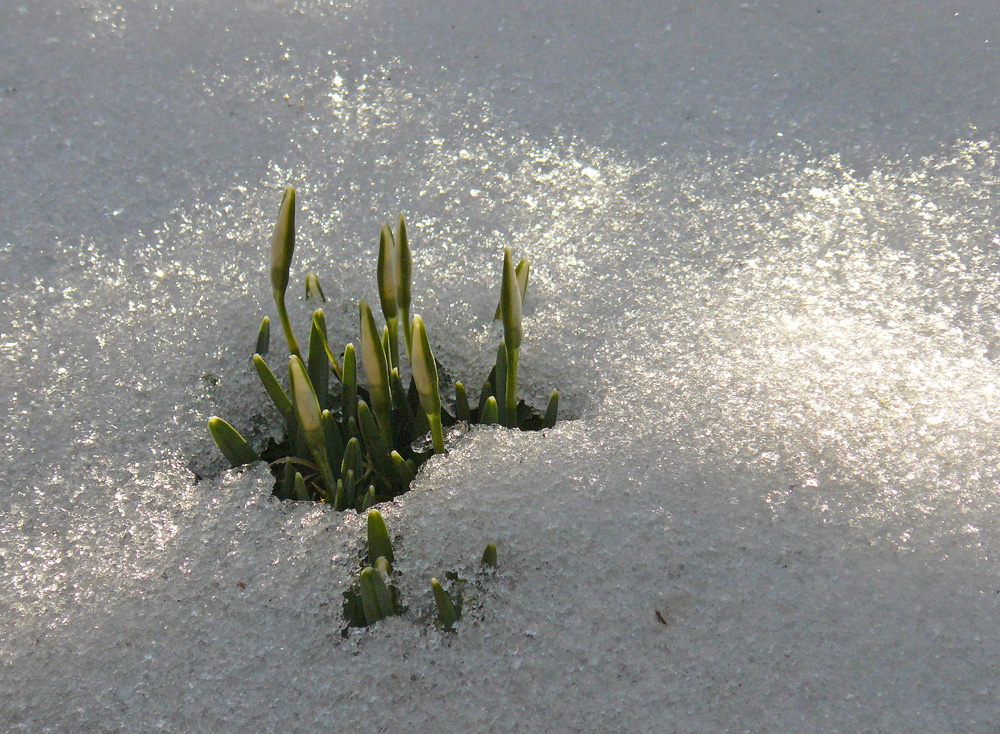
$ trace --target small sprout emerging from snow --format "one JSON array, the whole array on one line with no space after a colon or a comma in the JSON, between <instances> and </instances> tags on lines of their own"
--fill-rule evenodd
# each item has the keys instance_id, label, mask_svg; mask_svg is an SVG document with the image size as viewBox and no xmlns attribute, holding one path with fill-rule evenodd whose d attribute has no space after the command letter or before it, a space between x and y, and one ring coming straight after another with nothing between
<instances>
[{"instance_id":1,"label":"small sprout emerging from snow","mask_svg":"<svg viewBox=\"0 0 1000 734\"><path fill-rule=\"evenodd\" d=\"M384 325L380 328L367 300L359 300L360 356L348 342L339 361L330 345L326 317L321 307L311 317L307 353L303 358L291 326L285 304L295 240L295 189L289 186L284 193L272 239L270 277L274 301L291 357L289 365L290 392L285 391L263 357L269 352L270 319L265 317L259 330L252 363L267 393L285 421L287 437L279 443L273 442L259 455L235 429L219 417L210 419L210 431L221 451L233 466L267 459L278 480L274 494L283 499L322 501L341 509L361 511L406 492L421 464L433 454L445 454L444 429L459 422L535 430L555 424L559 394L554 392L544 416L517 398L518 361L523 337L522 304L527 288L529 265L525 258L514 267L510 249L505 247L497 318L503 321L504 337L497 351L497 360L482 388L477 407L471 406L463 383L456 381L453 413L442 407L441 369L433 355L424 319L411 315L412 258L405 220L400 216L395 234L389 224L381 227L376 277ZM306 278L306 297L314 303L326 302L318 277L310 271ZM398 327L402 326L410 375L409 386L403 384ZM359 355L365 380L360 383L358 372ZM429 449L424 440L429 432L431 440Z\"/></svg>"},{"instance_id":2,"label":"small sprout emerging from snow","mask_svg":"<svg viewBox=\"0 0 1000 734\"><path fill-rule=\"evenodd\" d=\"M438 612L438 621L447 629L451 629L458 622L460 617L459 613L451 599L437 578L431 578L431 585Z\"/></svg>"},{"instance_id":3,"label":"small sprout emerging from snow","mask_svg":"<svg viewBox=\"0 0 1000 734\"><path fill-rule=\"evenodd\" d=\"M212 436L219 448L232 465L237 466L261 460L260 458L241 435L229 423L216 416L209 418L209 428Z\"/></svg>"}]
</instances>

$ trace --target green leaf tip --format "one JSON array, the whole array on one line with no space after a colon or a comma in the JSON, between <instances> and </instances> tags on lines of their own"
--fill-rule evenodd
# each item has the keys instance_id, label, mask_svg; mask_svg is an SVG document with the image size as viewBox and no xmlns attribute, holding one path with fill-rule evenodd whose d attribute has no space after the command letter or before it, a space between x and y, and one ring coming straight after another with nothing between
<instances>
[{"instance_id":1,"label":"green leaf tip","mask_svg":"<svg viewBox=\"0 0 1000 734\"><path fill-rule=\"evenodd\" d=\"M497 564L497 548L495 544L489 543L485 549L481 559L481 565L485 567L496 568Z\"/></svg>"},{"instance_id":2,"label":"green leaf tip","mask_svg":"<svg viewBox=\"0 0 1000 734\"><path fill-rule=\"evenodd\" d=\"M558 390L554 389L551 394L543 420L543 427L548 428L552 428L556 423L557 419L559 396Z\"/></svg>"},{"instance_id":3,"label":"green leaf tip","mask_svg":"<svg viewBox=\"0 0 1000 734\"><path fill-rule=\"evenodd\" d=\"M296 414L303 429L307 442L315 439L322 434L321 411L316 393L310 380L307 370L300 357L292 355L289 360L289 369L290 381Z\"/></svg>"},{"instance_id":4,"label":"green leaf tip","mask_svg":"<svg viewBox=\"0 0 1000 734\"><path fill-rule=\"evenodd\" d=\"M310 497L303 477L301 473L297 472L296 471L294 480L295 494L296 499L300 501L309 501Z\"/></svg>"},{"instance_id":5,"label":"green leaf tip","mask_svg":"<svg viewBox=\"0 0 1000 734\"><path fill-rule=\"evenodd\" d=\"M462 382L456 380L455 387L456 394L455 407L455 416L458 421L471 422L471 411L466 391Z\"/></svg>"},{"instance_id":6,"label":"green leaf tip","mask_svg":"<svg viewBox=\"0 0 1000 734\"><path fill-rule=\"evenodd\" d=\"M359 310L361 334L361 360L365 370L372 410L386 441L391 443L392 430L391 421L391 402L389 384L389 371L387 357L383 348L380 334L370 307L363 298L359 303Z\"/></svg>"},{"instance_id":7,"label":"green leaf tip","mask_svg":"<svg viewBox=\"0 0 1000 734\"><path fill-rule=\"evenodd\" d=\"M305 286L306 299L325 303L326 299L318 278L315 273L309 272L306 277Z\"/></svg>"},{"instance_id":8,"label":"green leaf tip","mask_svg":"<svg viewBox=\"0 0 1000 734\"><path fill-rule=\"evenodd\" d=\"M388 587L384 578L377 568L369 567L362 571L359 581L359 590L366 624L370 625L387 617L398 614L398 610L391 591Z\"/></svg>"},{"instance_id":9,"label":"green leaf tip","mask_svg":"<svg viewBox=\"0 0 1000 734\"><path fill-rule=\"evenodd\" d=\"M431 585L438 612L438 617L439 621L446 629L450 629L459 621L460 617L459 613L451 599L437 578L431 578Z\"/></svg>"},{"instance_id":10,"label":"green leaf tip","mask_svg":"<svg viewBox=\"0 0 1000 734\"><path fill-rule=\"evenodd\" d=\"M391 565L394 561L393 551L387 528L381 514L378 510L373 509L369 511L367 522L367 531L369 564L374 565L377 558L384 557Z\"/></svg>"},{"instance_id":11,"label":"green leaf tip","mask_svg":"<svg viewBox=\"0 0 1000 734\"><path fill-rule=\"evenodd\" d=\"M264 316L262 320L258 333L254 353L256 355L263 355L268 353L270 340L270 320L268 316Z\"/></svg>"},{"instance_id":12,"label":"green leaf tip","mask_svg":"<svg viewBox=\"0 0 1000 734\"><path fill-rule=\"evenodd\" d=\"M422 408L430 424L435 453L444 453L443 430L441 420L441 403L437 367L431 350L422 318L418 315L413 318L413 343L411 368Z\"/></svg>"},{"instance_id":13,"label":"green leaf tip","mask_svg":"<svg viewBox=\"0 0 1000 734\"><path fill-rule=\"evenodd\" d=\"M240 466L262 460L237 430L219 416L211 416L208 422L210 432L217 446L233 467Z\"/></svg>"},{"instance_id":14,"label":"green leaf tip","mask_svg":"<svg viewBox=\"0 0 1000 734\"><path fill-rule=\"evenodd\" d=\"M496 398L491 395L487 399L483 413L480 419L479 423L483 425L492 425L498 423L498 410Z\"/></svg>"},{"instance_id":15,"label":"green leaf tip","mask_svg":"<svg viewBox=\"0 0 1000 734\"><path fill-rule=\"evenodd\" d=\"M412 272L412 259L404 216L399 214L396 242L397 276L397 305L399 312L399 318L403 326L405 344L408 357L412 354L412 325L410 319Z\"/></svg>"}]
</instances>

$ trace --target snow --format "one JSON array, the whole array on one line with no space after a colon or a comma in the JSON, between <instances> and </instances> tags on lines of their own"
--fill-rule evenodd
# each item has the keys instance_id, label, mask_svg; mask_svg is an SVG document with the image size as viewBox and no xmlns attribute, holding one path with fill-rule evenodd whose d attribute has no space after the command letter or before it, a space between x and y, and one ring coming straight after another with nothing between
<instances>
[{"instance_id":1,"label":"snow","mask_svg":"<svg viewBox=\"0 0 1000 734\"><path fill-rule=\"evenodd\" d=\"M9 408L0 420L0 721L5 731L500 731L995 732L1000 713L998 549L1000 217L996 81L1000 20L986 3L649 3L177 2L0 2L0 298L0 392ZM558 386L565 421L539 434L480 427L450 435L450 454L427 462L410 493L382 510L397 548L396 578L407 613L342 638L341 595L357 574L364 518L271 499L267 468L224 469L205 428L208 415L221 414L259 443L280 429L247 359L262 315L272 313L266 271L267 240L285 183L296 184L300 206L291 317L305 325L304 274L313 269L323 282L333 343L355 335L357 298L373 299L378 225L406 211L415 258L414 292L438 359L469 386L481 380L500 336L491 322L504 244L532 261L521 362L522 393L540 404ZM471 579L487 541L499 546L499 571L481 578L456 634L435 627L429 579L453 570Z\"/></svg>"}]
</instances>

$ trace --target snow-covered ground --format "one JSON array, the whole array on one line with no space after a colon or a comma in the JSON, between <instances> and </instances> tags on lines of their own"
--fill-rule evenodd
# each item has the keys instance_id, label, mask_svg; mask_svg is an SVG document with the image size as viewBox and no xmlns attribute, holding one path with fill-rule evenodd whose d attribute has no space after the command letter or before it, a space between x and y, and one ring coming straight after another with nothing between
<instances>
[{"instance_id":1,"label":"snow-covered ground","mask_svg":"<svg viewBox=\"0 0 1000 734\"><path fill-rule=\"evenodd\" d=\"M1000 511L1000 186L999 15L989 2L619 2L551 2L0 0L0 397L0 729L12 732L578 731L583 732L1000 732ZM451 452L426 464L409 495L383 510L396 545L398 580L407 614L342 638L341 594L357 572L364 518L272 499L264 465L194 481L223 468L206 432L206 416L220 413L261 442L279 426L247 361L261 315L272 312L264 258L284 184L296 184L301 205L292 318L307 323L301 276L312 268L322 279L333 340L341 345L356 332L356 299L375 297L373 262L380 223L406 211L414 249L417 303L440 361L467 384L479 383L499 337L492 323L503 244L533 261L522 352L522 389L537 402L558 386L566 421L540 434L480 428L452 437ZM470 576L487 541L499 545L499 574L484 581L455 635L436 628L428 578L454 570Z\"/></svg>"}]
</instances>

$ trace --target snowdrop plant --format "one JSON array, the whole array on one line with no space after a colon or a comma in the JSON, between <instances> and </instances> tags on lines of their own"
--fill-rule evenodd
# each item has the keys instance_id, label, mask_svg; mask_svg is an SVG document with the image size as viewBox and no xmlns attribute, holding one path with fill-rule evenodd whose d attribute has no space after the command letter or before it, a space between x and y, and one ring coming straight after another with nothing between
<instances>
[{"instance_id":1,"label":"snowdrop plant","mask_svg":"<svg viewBox=\"0 0 1000 734\"><path fill-rule=\"evenodd\" d=\"M411 314L412 259L405 220L400 216L395 234L389 224L381 227L376 271L379 300L384 324L381 329L367 300L359 301L359 353L352 342L346 345L339 360L330 346L324 310L317 308L312 315L306 355L301 352L285 303L295 241L295 190L289 186L284 193L271 243L270 279L274 301L289 353L288 393L265 361L270 342L270 318L265 316L258 332L253 364L264 388L286 423L287 438L259 453L229 424L217 416L209 419L210 434L231 465L236 466L263 459L269 462L278 480L275 493L279 498L327 502L340 510L351 508L360 511L405 492L421 464L434 454L446 453L444 429L458 422L534 430L555 425L559 393L554 390L543 415L518 398L518 365L523 334L522 305L527 291L529 264L524 258L515 267L509 246L504 252L500 297L494 318L503 322L503 335L492 370L481 388L477 406L471 406L463 383L456 381L453 413L442 407L438 364L433 355L424 318ZM305 296L316 305L326 302L317 275L307 274ZM408 386L404 387L398 332L402 331L410 377ZM359 381L358 357L365 379ZM423 443L429 432L431 445Z\"/></svg>"},{"instance_id":2,"label":"snowdrop plant","mask_svg":"<svg viewBox=\"0 0 1000 734\"><path fill-rule=\"evenodd\" d=\"M344 593L344 615L349 627L363 627L368 626L387 617L399 615L401 610L397 594L391 583L391 573L394 556L388 532L384 520L378 510L371 509L367 521L367 564L361 572L358 582Z\"/></svg>"}]
</instances>

